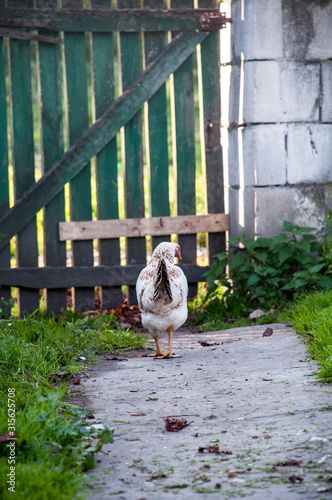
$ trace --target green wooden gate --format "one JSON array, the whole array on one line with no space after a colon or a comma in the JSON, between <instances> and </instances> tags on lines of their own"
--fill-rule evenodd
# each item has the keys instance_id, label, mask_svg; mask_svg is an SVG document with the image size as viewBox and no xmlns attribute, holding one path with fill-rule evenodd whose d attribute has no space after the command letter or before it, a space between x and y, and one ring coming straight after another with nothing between
<instances>
[{"instance_id":1,"label":"green wooden gate","mask_svg":"<svg viewBox=\"0 0 332 500\"><path fill-rule=\"evenodd\" d=\"M228 219L224 214L222 164L220 137L219 30L228 20L217 9L215 0L198 0L196 5L190 0L136 0L118 0L116 6L109 0L62 0L62 7L54 8L55 1L35 0L33 9L28 0L8 0L0 11L0 296L6 301L11 297L11 287L18 287L18 310L32 312L40 307L40 290L44 290L46 310L56 312L67 306L67 289L73 287L73 302L76 311L91 309L95 307L95 286L102 287L102 308L120 305L123 284L129 286L129 301L135 302L134 286L138 273L147 262L147 244L154 246L175 233L182 248L183 264L193 295L206 267L197 265L196 232L208 232L209 258L224 249ZM119 220L118 228L102 235L98 231L88 236L59 238L59 223L96 220L105 221ZM183 216L196 215L197 162L201 162L206 181L206 213L221 216L198 221L185 223ZM144 217L159 222L158 229L150 231L152 243L136 228ZM170 162L175 171L174 194L170 186ZM126 232L123 227L134 220L134 230ZM173 195L175 202L171 210L170 199ZM165 223L170 233L160 229ZM121 256L121 245L125 250L125 258Z\"/></svg>"}]
</instances>

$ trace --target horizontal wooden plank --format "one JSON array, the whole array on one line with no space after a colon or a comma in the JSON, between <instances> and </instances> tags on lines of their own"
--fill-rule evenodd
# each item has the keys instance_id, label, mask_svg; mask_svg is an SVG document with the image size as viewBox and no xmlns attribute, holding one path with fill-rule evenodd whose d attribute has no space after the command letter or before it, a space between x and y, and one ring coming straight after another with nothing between
<instances>
[{"instance_id":1,"label":"horizontal wooden plank","mask_svg":"<svg viewBox=\"0 0 332 500\"><path fill-rule=\"evenodd\" d=\"M194 215L171 217L135 218L130 219L108 220L69 222L59 222L59 237L60 241L71 240L82 240L127 237L157 236L173 234L192 234L202 232L212 233L225 231L229 229L229 218L228 214L212 214L199 216Z\"/></svg>"},{"instance_id":2,"label":"horizontal wooden plank","mask_svg":"<svg viewBox=\"0 0 332 500\"><path fill-rule=\"evenodd\" d=\"M71 181L85 166L89 161L103 149L110 140L114 138L122 126L126 123L140 110L143 105L164 83L169 76L176 71L195 49L197 44L202 42L210 34L206 32L199 32L187 33L183 32L176 36L160 54L145 70L129 89L120 96L110 108L95 122L43 176L33 187L26 191L23 197L19 199L11 209L2 213L0 217L0 250L9 242L11 238L24 228L40 209L47 205L63 188L67 182Z\"/></svg>"},{"instance_id":3,"label":"horizontal wooden plank","mask_svg":"<svg viewBox=\"0 0 332 500\"><path fill-rule=\"evenodd\" d=\"M44 288L51 289L75 287L111 286L130 285L135 285L138 276L144 265L138 265L118 266L120 265L108 266L103 266L57 267L29 268L16 268L8 269L0 268L0 291L2 286L23 287L35 289L40 289ZM210 268L208 266L186 265L180 265L187 278L189 283L194 283L206 281L202 275Z\"/></svg>"},{"instance_id":4,"label":"horizontal wooden plank","mask_svg":"<svg viewBox=\"0 0 332 500\"><path fill-rule=\"evenodd\" d=\"M44 29L53 31L82 32L90 31L99 32L121 31L126 32L151 31L188 31L208 29L208 23L200 23L200 17L206 13L220 14L217 9L183 9L161 10L137 9L123 9L117 10L113 9L31 9L7 8L0 11L0 26L13 27L22 27L34 29Z\"/></svg>"},{"instance_id":5,"label":"horizontal wooden plank","mask_svg":"<svg viewBox=\"0 0 332 500\"><path fill-rule=\"evenodd\" d=\"M57 44L58 39L54 37L50 37L24 31L16 30L17 29L4 28L0 28L0 37L6 37L11 38L28 41L33 40L45 43Z\"/></svg>"}]
</instances>

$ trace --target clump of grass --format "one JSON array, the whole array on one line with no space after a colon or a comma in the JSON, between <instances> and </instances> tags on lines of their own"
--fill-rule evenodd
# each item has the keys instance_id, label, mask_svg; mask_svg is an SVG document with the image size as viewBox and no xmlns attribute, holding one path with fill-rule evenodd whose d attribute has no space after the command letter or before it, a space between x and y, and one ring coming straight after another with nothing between
<instances>
[{"instance_id":1,"label":"clump of grass","mask_svg":"<svg viewBox=\"0 0 332 500\"><path fill-rule=\"evenodd\" d=\"M284 311L282 315L282 319L290 323L294 330L304 338L308 345L309 351L312 356L320 365L320 369L318 376L325 381L332 382L332 290L324 291L307 294L295 300L295 302Z\"/></svg>"},{"instance_id":2,"label":"clump of grass","mask_svg":"<svg viewBox=\"0 0 332 500\"><path fill-rule=\"evenodd\" d=\"M46 498L65 500L74 496L78 498L84 489L85 479L83 472L94 466L94 455L106 443L112 442L113 430L106 428L97 430L86 421L90 413L65 402L68 392L68 378L86 368L81 358L91 359L94 352L111 352L144 346L146 341L144 337L118 327L115 318L105 313L94 319L78 317L43 318L31 316L23 319L15 318L0 321L0 433L3 437L0 441L0 476L6 478L9 471L8 461L10 450L8 446L9 421L13 418L13 411L9 406L9 398L14 409L15 445L15 472L16 480L15 493L9 491L5 480L0 485L0 497L4 499L11 498L14 494L17 499L33 498L37 500Z\"/></svg>"}]
</instances>

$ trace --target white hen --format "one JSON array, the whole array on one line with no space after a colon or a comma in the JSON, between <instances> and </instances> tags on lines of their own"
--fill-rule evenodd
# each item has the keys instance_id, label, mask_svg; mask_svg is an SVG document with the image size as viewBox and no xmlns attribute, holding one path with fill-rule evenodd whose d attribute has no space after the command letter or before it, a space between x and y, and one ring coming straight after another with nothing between
<instances>
[{"instance_id":1,"label":"white hen","mask_svg":"<svg viewBox=\"0 0 332 500\"><path fill-rule=\"evenodd\" d=\"M173 332L181 326L186 321L188 312L187 307L188 283L183 271L179 267L174 264L174 257L181 257L180 247L177 243L163 242L158 245L153 252L150 263L142 270L137 280L136 286L136 290L139 308L141 312L142 324L147 329L154 339L156 343L156 353L152 356L160 358L166 358L181 357L178 355L172 355L171 346ZM168 330L168 347L165 354L161 351L158 337L159 333Z\"/></svg>"}]
</instances>

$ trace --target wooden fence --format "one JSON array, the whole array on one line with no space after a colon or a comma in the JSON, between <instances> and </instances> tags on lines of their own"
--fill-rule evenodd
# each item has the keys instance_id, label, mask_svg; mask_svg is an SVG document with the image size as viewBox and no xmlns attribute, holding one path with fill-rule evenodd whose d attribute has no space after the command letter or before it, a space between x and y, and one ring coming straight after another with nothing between
<instances>
[{"instance_id":1,"label":"wooden fence","mask_svg":"<svg viewBox=\"0 0 332 500\"><path fill-rule=\"evenodd\" d=\"M135 281L153 247L176 234L182 248L183 266L190 284L190 296L195 294L197 282L204 281L203 273L208 267L197 265L197 233L207 233L209 258L224 249L228 219L224 213L220 121L219 30L227 20L217 9L215 0L198 0L194 8L191 0L144 0L118 0L116 6L109 0L62 0L62 6L55 9L53 1L35 0L33 9L25 0L8 1L0 10L0 297L7 302L17 286L18 312L32 312L39 308L42 294L46 310L56 312L67 305L68 288L72 288L73 304L77 312L95 307L95 286L101 287L102 308L114 307L120 304L124 285L128 286L129 300L135 302ZM216 218L191 219L197 212L197 185L204 194L200 214L219 214ZM73 236L72 229L88 222L93 225L88 239ZM126 228L131 221L150 228L150 232L127 233ZM100 233L100 223L108 224L117 221L117 229ZM59 224L68 223L66 236L59 237ZM163 221L169 229L160 232Z\"/></svg>"}]
</instances>

